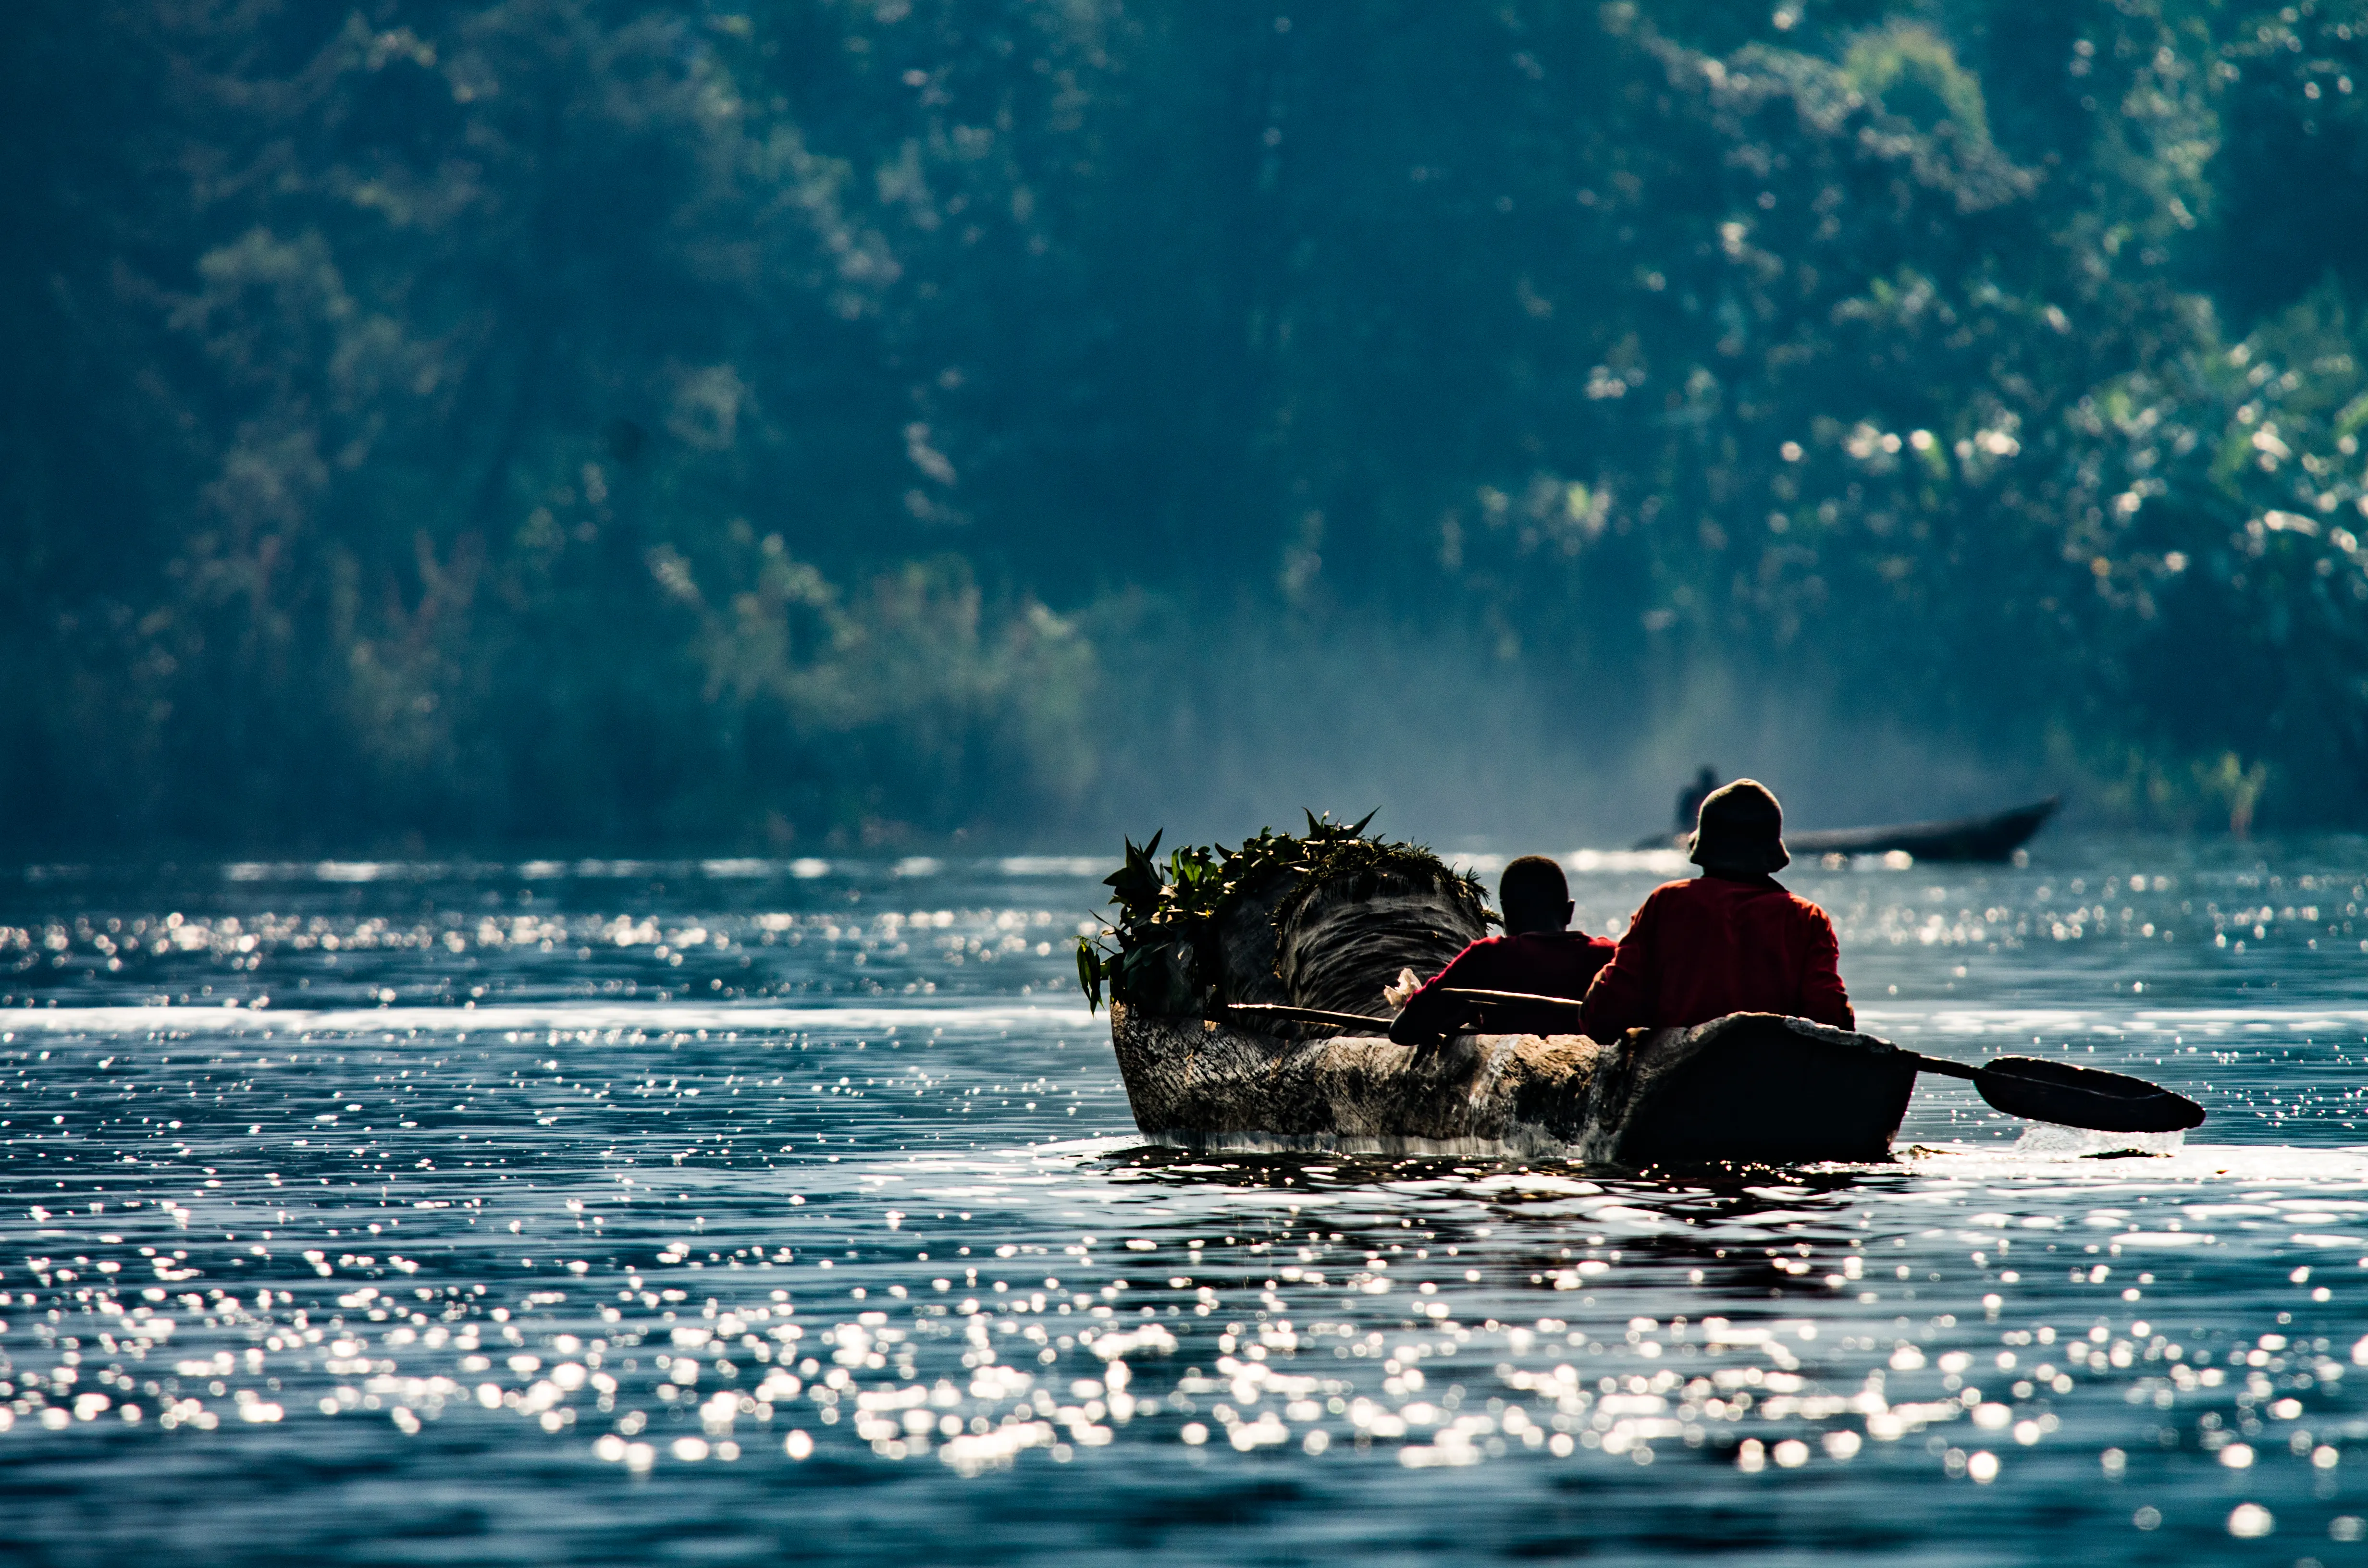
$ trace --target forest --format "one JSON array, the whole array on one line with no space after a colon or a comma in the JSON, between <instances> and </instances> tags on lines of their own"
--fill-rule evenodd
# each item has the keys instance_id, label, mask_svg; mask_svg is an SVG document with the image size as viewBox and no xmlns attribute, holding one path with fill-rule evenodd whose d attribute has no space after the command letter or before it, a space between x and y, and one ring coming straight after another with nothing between
<instances>
[{"instance_id":1,"label":"forest","mask_svg":"<svg viewBox=\"0 0 2368 1568\"><path fill-rule=\"evenodd\" d=\"M1543 729L1606 772L1692 762L1732 713L1821 713L2073 796L2091 820L2158 830L2358 826L2368 793L2368 0L1700 0L1292 6L1288 0L17 0L1 24L1 229L0 842L22 855L609 844L630 849L1070 843L1165 807L1324 775L1262 767L1275 751L1387 753L1440 773Z\"/></svg>"}]
</instances>

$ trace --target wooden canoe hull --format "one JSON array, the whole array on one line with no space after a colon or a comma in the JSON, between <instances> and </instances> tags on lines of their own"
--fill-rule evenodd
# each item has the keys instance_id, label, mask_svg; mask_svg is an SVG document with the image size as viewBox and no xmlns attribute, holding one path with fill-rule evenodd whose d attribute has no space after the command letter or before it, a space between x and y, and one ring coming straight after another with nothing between
<instances>
[{"instance_id":1,"label":"wooden canoe hull","mask_svg":"<svg viewBox=\"0 0 2368 1568\"><path fill-rule=\"evenodd\" d=\"M1886 1160L1913 1091L1918 1072L1884 1041L1785 1018L1778 1026L1732 1030L1696 1053L1678 1074L1630 1112L1621 1153L1632 1161L1686 1163L1729 1161L1776 1164Z\"/></svg>"},{"instance_id":2,"label":"wooden canoe hull","mask_svg":"<svg viewBox=\"0 0 2368 1568\"><path fill-rule=\"evenodd\" d=\"M1688 1029L1638 1030L1609 1045L1577 1035L1464 1035L1422 1058L1378 1033L1293 1041L1208 1019L1152 1016L1121 1004L1112 1006L1112 1039L1138 1127L1152 1142L1198 1150L1303 1150L1397 1156L1517 1158L1624 1165L1726 1160L1785 1164L1885 1159L1913 1089L1916 1074L1894 1047L1874 1038L1771 1015L1736 1015Z\"/></svg>"}]
</instances>

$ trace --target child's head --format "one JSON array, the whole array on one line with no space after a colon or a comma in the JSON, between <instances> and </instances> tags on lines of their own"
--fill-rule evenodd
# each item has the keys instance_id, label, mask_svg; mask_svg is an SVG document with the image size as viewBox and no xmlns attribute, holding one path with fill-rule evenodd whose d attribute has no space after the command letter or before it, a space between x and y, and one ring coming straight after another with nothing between
<instances>
[{"instance_id":1,"label":"child's head","mask_svg":"<svg viewBox=\"0 0 2368 1568\"><path fill-rule=\"evenodd\" d=\"M1516 858L1506 867L1500 878L1498 895L1508 934L1562 931L1567 927L1574 909L1562 867L1551 858L1531 855Z\"/></svg>"}]
</instances>

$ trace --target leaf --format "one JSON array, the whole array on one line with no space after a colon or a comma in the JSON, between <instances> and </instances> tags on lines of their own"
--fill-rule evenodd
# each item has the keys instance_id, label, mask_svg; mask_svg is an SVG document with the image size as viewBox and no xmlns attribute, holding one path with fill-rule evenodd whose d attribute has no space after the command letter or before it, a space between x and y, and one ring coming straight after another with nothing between
<instances>
[{"instance_id":1,"label":"leaf","mask_svg":"<svg viewBox=\"0 0 2368 1568\"><path fill-rule=\"evenodd\" d=\"M1151 919L1156 912L1167 888L1158 866L1152 858L1165 831L1155 833L1148 845L1138 846L1131 839L1125 840L1125 863L1120 869L1101 881L1113 890L1112 902L1121 905L1124 917L1122 924L1129 925Z\"/></svg>"},{"instance_id":2,"label":"leaf","mask_svg":"<svg viewBox=\"0 0 2368 1568\"><path fill-rule=\"evenodd\" d=\"M1101 979L1100 963L1088 937L1081 937L1077 938L1076 962L1080 984L1088 1000L1089 1013L1098 1013L1101 999L1100 983Z\"/></svg>"}]
</instances>

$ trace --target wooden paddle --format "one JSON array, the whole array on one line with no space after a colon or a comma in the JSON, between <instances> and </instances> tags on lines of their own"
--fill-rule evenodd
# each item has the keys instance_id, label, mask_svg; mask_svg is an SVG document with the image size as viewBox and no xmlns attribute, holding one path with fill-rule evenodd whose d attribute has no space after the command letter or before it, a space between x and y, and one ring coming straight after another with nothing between
<instances>
[{"instance_id":1,"label":"wooden paddle","mask_svg":"<svg viewBox=\"0 0 2368 1568\"><path fill-rule=\"evenodd\" d=\"M2064 1125L2113 1132L2153 1133L2184 1131L2201 1124L2206 1117L2203 1107L2187 1097L2134 1076L2040 1058L2007 1055L1975 1066L1904 1051L1900 1051L1920 1071L1968 1080L1991 1107L2008 1114Z\"/></svg>"},{"instance_id":2,"label":"wooden paddle","mask_svg":"<svg viewBox=\"0 0 2368 1568\"><path fill-rule=\"evenodd\" d=\"M2206 1114L2198 1103L2137 1077L2034 1057L2008 1056L1975 1066L1896 1048L1917 1070L1970 1081L1989 1106L2006 1114L2067 1126L2114 1132L2154 1133L2187 1130L2202 1123ZM1556 1007L1576 1016L1580 1004L1562 997L1446 987L1438 994L1470 1003Z\"/></svg>"},{"instance_id":3,"label":"wooden paddle","mask_svg":"<svg viewBox=\"0 0 2368 1568\"><path fill-rule=\"evenodd\" d=\"M2156 1133L2188 1130L2205 1119L2203 1108L2189 1098L2134 1076L2034 1057L2005 1056L1976 1066L1895 1048L1917 1070L1969 1081L1988 1105L2003 1113L2059 1125L2123 1133ZM1568 1012L1575 1018L1580 1004L1571 999L1530 994L1450 987L1432 994L1474 1005L1483 1015L1489 1006L1517 1006L1532 1012L1541 1006ZM1386 1019L1274 1004L1238 1005L1232 1010L1382 1033L1389 1027Z\"/></svg>"},{"instance_id":4,"label":"wooden paddle","mask_svg":"<svg viewBox=\"0 0 2368 1568\"><path fill-rule=\"evenodd\" d=\"M1233 1004L1223 1009L1228 1013L1255 1014L1266 1018L1327 1025L1348 1028L1366 1029L1378 1034L1386 1034L1391 1019L1280 1004Z\"/></svg>"}]
</instances>

